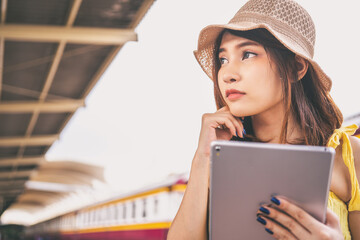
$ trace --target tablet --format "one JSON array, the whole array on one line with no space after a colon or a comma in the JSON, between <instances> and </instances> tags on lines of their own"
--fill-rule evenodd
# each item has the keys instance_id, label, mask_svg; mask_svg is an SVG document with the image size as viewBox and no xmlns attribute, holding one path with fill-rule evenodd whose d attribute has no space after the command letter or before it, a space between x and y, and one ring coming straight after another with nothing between
<instances>
[{"instance_id":1,"label":"tablet","mask_svg":"<svg viewBox=\"0 0 360 240\"><path fill-rule=\"evenodd\" d=\"M211 145L211 165L209 205L209 238L214 240L247 239L274 239L264 230L264 226L256 221L256 213L262 203L269 203L272 195L281 195L290 199L321 222L325 222L326 210L335 150L331 148L315 146L293 145L228 141L214 141Z\"/></svg>"}]
</instances>

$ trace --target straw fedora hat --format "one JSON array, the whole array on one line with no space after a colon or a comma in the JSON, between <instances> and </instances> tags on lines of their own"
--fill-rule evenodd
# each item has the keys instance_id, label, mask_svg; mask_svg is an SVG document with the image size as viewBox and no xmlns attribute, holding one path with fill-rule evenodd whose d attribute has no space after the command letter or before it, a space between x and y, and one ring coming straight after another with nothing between
<instances>
[{"instance_id":1,"label":"straw fedora hat","mask_svg":"<svg viewBox=\"0 0 360 240\"><path fill-rule=\"evenodd\" d=\"M291 51L307 60L312 66L319 79L324 85L327 91L330 91L332 83L330 79L313 59L316 34L315 30L315 26L310 16L306 10L293 0L249 0L235 15L228 24L209 25L200 32L198 43L198 49L194 51L194 55L204 71L213 81L215 78L215 72L214 68L215 60L215 42L220 33L225 29L244 31L261 28L265 28L287 48Z\"/></svg>"}]
</instances>

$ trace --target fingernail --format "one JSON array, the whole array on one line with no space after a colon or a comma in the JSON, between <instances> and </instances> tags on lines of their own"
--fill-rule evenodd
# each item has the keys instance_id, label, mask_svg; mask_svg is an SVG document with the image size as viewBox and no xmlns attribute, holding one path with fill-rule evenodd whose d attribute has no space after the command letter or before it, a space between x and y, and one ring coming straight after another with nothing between
<instances>
[{"instance_id":1,"label":"fingernail","mask_svg":"<svg viewBox=\"0 0 360 240\"><path fill-rule=\"evenodd\" d=\"M242 131L243 135L246 135L246 131L243 127L243 133Z\"/></svg>"},{"instance_id":2,"label":"fingernail","mask_svg":"<svg viewBox=\"0 0 360 240\"><path fill-rule=\"evenodd\" d=\"M269 234L273 235L273 233L270 229L266 228L265 229Z\"/></svg>"},{"instance_id":3,"label":"fingernail","mask_svg":"<svg viewBox=\"0 0 360 240\"><path fill-rule=\"evenodd\" d=\"M268 215L270 214L270 211L267 209L263 207L262 208L261 206L259 210L264 213Z\"/></svg>"},{"instance_id":4,"label":"fingernail","mask_svg":"<svg viewBox=\"0 0 360 240\"><path fill-rule=\"evenodd\" d=\"M239 137L237 131L236 132L236 137Z\"/></svg>"},{"instance_id":5,"label":"fingernail","mask_svg":"<svg viewBox=\"0 0 360 240\"><path fill-rule=\"evenodd\" d=\"M262 218L259 216L257 219L257 221L264 225L266 225L266 220Z\"/></svg>"},{"instance_id":6,"label":"fingernail","mask_svg":"<svg viewBox=\"0 0 360 240\"><path fill-rule=\"evenodd\" d=\"M273 203L279 206L280 204L280 199L279 201L276 197L272 197L271 200Z\"/></svg>"}]
</instances>

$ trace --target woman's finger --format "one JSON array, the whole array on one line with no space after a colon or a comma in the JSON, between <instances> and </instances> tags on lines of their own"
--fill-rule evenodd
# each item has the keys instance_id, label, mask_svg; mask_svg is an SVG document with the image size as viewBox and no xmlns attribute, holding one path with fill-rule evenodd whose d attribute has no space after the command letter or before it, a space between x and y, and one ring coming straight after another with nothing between
<instances>
[{"instance_id":1,"label":"woman's finger","mask_svg":"<svg viewBox=\"0 0 360 240\"><path fill-rule=\"evenodd\" d=\"M293 234L286 229L281 226L277 223L270 219L263 216L259 215L257 219L257 221L264 225L265 226L265 230L275 238L280 240L282 239L293 240L297 239Z\"/></svg>"},{"instance_id":2,"label":"woman's finger","mask_svg":"<svg viewBox=\"0 0 360 240\"><path fill-rule=\"evenodd\" d=\"M240 119L235 117L231 115L232 120L235 127L237 131L237 136L240 137L244 137L244 135L243 131L244 127Z\"/></svg>"},{"instance_id":3,"label":"woman's finger","mask_svg":"<svg viewBox=\"0 0 360 240\"><path fill-rule=\"evenodd\" d=\"M230 131L233 136L236 136L237 133L236 132L237 130L234 124L234 121L228 116L222 118L217 120L218 127L219 126L225 125Z\"/></svg>"},{"instance_id":4,"label":"woman's finger","mask_svg":"<svg viewBox=\"0 0 360 240\"><path fill-rule=\"evenodd\" d=\"M235 129L235 133L234 136L243 137L243 127L242 123L238 121L235 117L229 114L227 117L228 117Z\"/></svg>"},{"instance_id":5,"label":"woman's finger","mask_svg":"<svg viewBox=\"0 0 360 240\"><path fill-rule=\"evenodd\" d=\"M267 218L274 220L283 226L295 236L301 236L305 239L309 239L311 234L308 230L303 227L300 223L291 217L277 210L277 209L265 206L261 206L258 212L259 213L263 215Z\"/></svg>"},{"instance_id":6,"label":"woman's finger","mask_svg":"<svg viewBox=\"0 0 360 240\"><path fill-rule=\"evenodd\" d=\"M228 107L226 106L217 111L218 114L223 114L229 117L229 118L232 122L236 129L235 136L243 137L243 130L244 128L242 123L240 119L233 116L230 111Z\"/></svg>"},{"instance_id":7,"label":"woman's finger","mask_svg":"<svg viewBox=\"0 0 360 240\"><path fill-rule=\"evenodd\" d=\"M308 230L312 232L317 229L322 227L322 223L321 223L306 212L302 209L286 200L286 199L276 196L271 199L271 200L277 207L277 208L291 216L293 218Z\"/></svg>"}]
</instances>

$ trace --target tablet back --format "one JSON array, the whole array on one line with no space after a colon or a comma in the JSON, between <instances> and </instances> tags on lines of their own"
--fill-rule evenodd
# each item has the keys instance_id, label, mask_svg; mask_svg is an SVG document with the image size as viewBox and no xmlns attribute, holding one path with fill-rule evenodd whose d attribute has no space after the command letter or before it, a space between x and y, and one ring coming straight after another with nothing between
<instances>
[{"instance_id":1,"label":"tablet back","mask_svg":"<svg viewBox=\"0 0 360 240\"><path fill-rule=\"evenodd\" d=\"M332 148L309 146L274 144L255 143L228 141L214 141L211 147L210 207L209 237L214 240L241 239L274 239L264 230L264 226L256 221L256 213L262 203L269 203L272 195L282 195L292 200L320 221L324 222L325 218L333 161L335 152Z\"/></svg>"}]
</instances>

